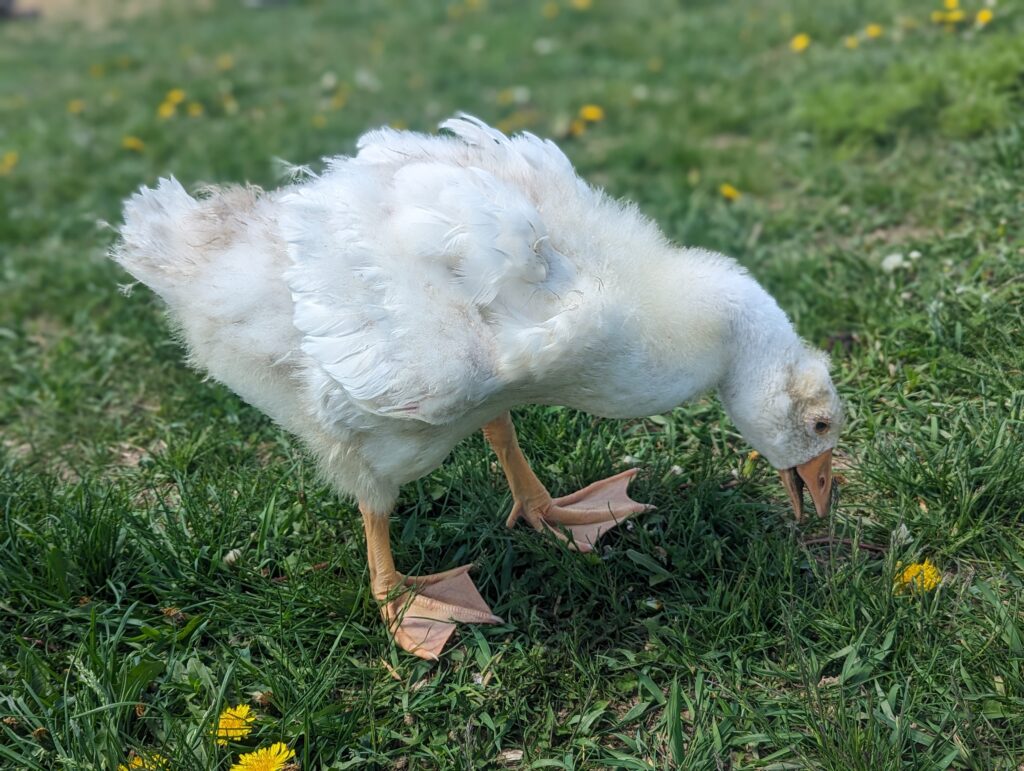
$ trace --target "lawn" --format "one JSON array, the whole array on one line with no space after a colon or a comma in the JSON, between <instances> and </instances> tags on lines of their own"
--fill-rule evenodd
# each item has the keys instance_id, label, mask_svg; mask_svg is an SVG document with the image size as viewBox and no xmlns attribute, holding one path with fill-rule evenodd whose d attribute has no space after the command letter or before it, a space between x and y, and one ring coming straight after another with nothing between
<instances>
[{"instance_id":1,"label":"lawn","mask_svg":"<svg viewBox=\"0 0 1024 771\"><path fill-rule=\"evenodd\" d=\"M947 11L941 0L720 2L515 0L293 2L254 9L237 0L133 3L90 2L88 14L0 23L0 768L29 769L159 768L226 769L243 753L285 741L303 768L1019 769L1024 753L1024 2L1002 0L979 18L980 0ZM634 496L659 507L605 537L600 553L574 556L525 528L504 529L511 496L481 436L465 441L439 471L404 490L392 534L399 569L426 574L474 560L477 586L506 625L462 628L440 663L426 663L393 648L369 593L362 527L354 505L331 494L298 443L228 391L188 370L156 299L105 258L124 196L170 172L191 189L226 180L276 186L287 167L350 151L362 130L385 123L427 131L459 109L502 127L555 137L587 179L635 202L676 241L734 254L776 297L808 340L829 350L849 418L837 455L841 495L832 517L794 523L774 470L750 453L712 395L667 414L629 422L603 421L562 408L527 408L515 414L522 443L554 495L635 464ZM219 711L248 703L257 717L251 734L219 746L210 734ZM897 591L905 567L929 559L942 574L937 589Z\"/></svg>"}]
</instances>

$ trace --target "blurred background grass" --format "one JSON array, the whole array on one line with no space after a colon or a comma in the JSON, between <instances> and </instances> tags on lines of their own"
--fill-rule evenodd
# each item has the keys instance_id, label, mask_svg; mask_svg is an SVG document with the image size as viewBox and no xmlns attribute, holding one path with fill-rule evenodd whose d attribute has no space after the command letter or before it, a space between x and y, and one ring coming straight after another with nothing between
<instances>
[{"instance_id":1,"label":"blurred background grass","mask_svg":"<svg viewBox=\"0 0 1024 771\"><path fill-rule=\"evenodd\" d=\"M905 2L499 2L106 2L43 4L43 17L0 25L0 498L4 519L0 540L0 760L16 768L114 768L135 752L159 751L180 768L227 768L234 754L274 740L290 742L304 767L817 768L1017 768L1024 754L1021 613L1024 394L1021 390L1024 138L1024 19L1020 4ZM547 542L501 528L509 497L479 438L464 443L445 467L405 492L395 539L399 564L423 572L487 558L477 582L507 627L469 630L436 668L393 652L367 593L359 519L323 487L294 443L231 394L187 372L154 299L144 290L120 296L126 276L104 259L124 196L170 172L191 188L223 180L278 185L283 165L351 151L360 132L381 123L426 131L457 110L557 139L586 178L636 202L677 241L732 253L770 288L810 341L829 348L851 418L840 450L844 496L834 520L791 527L772 471L753 459L710 398L650 420L616 424L557 409L524 410L519 432L542 477L557 494L634 462L645 469L637 490L660 509L608 540L603 558L567 560ZM255 736L224 751L208 738L218 708L252 698L261 715ZM897 566L927 557L939 563L944 583L934 595L893 595Z\"/></svg>"}]
</instances>

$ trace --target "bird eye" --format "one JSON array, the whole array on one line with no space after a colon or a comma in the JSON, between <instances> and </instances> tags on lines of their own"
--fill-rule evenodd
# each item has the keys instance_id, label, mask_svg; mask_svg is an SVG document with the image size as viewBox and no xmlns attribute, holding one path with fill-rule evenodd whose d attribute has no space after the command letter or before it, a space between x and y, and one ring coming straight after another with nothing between
<instances>
[{"instance_id":1,"label":"bird eye","mask_svg":"<svg viewBox=\"0 0 1024 771\"><path fill-rule=\"evenodd\" d=\"M826 433L829 429L830 425L829 421L822 419L818 419L814 424L814 430L816 434L822 435Z\"/></svg>"}]
</instances>

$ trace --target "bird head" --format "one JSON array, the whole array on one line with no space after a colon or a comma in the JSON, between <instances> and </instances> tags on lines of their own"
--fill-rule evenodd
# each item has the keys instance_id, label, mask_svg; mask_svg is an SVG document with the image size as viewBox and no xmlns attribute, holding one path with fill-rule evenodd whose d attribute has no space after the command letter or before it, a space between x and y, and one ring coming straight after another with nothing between
<instances>
[{"instance_id":1,"label":"bird head","mask_svg":"<svg viewBox=\"0 0 1024 771\"><path fill-rule=\"evenodd\" d=\"M829 374L827 356L799 342L780 355L761 351L743 372L736 373L722 389L723 400L727 410L746 440L778 470L798 520L803 514L803 488L807 486L819 517L829 512L832 489L832 453L843 423L843 408Z\"/></svg>"}]
</instances>

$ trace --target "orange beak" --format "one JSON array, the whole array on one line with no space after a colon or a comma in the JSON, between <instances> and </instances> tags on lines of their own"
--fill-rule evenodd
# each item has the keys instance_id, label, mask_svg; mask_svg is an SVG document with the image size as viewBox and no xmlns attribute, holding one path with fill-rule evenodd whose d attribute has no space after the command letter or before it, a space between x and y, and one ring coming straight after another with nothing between
<instances>
[{"instance_id":1,"label":"orange beak","mask_svg":"<svg viewBox=\"0 0 1024 771\"><path fill-rule=\"evenodd\" d=\"M832 450L827 450L809 461L796 467L778 471L789 496L797 521L801 521L803 514L803 497L802 492L805 485L809 490L818 516L823 517L829 514L832 485Z\"/></svg>"}]
</instances>

